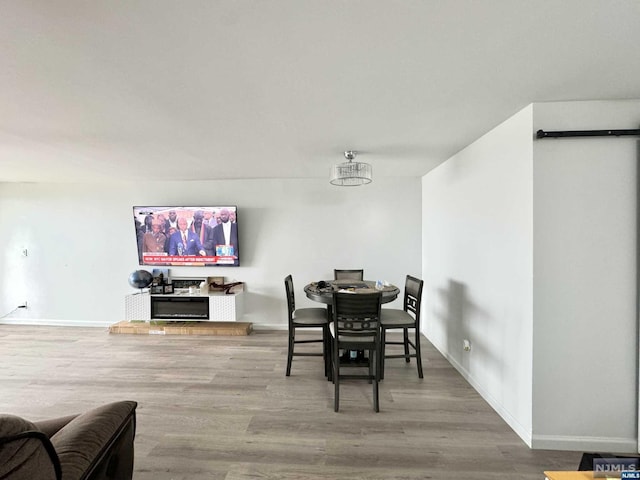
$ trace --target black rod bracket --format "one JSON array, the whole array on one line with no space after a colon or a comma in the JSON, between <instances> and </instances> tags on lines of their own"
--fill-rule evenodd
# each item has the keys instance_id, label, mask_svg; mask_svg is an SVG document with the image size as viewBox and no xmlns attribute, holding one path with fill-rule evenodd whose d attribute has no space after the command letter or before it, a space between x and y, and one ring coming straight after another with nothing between
<instances>
[{"instance_id":1,"label":"black rod bracket","mask_svg":"<svg viewBox=\"0 0 640 480\"><path fill-rule=\"evenodd\" d=\"M616 136L616 137L623 136L640 136L640 129L618 129L614 130L594 130L572 131L551 131L537 130L536 135L537 139L548 138L582 137L589 137Z\"/></svg>"}]
</instances>

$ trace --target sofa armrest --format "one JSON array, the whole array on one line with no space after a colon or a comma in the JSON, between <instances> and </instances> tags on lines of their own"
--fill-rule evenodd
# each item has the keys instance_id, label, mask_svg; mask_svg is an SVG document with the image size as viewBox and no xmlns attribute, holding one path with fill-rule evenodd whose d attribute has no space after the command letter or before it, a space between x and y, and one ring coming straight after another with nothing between
<instances>
[{"instance_id":1,"label":"sofa armrest","mask_svg":"<svg viewBox=\"0 0 640 480\"><path fill-rule=\"evenodd\" d=\"M72 420L51 437L51 441L59 458L64 478L76 480L111 478L122 480L132 477L133 465L133 442L135 434L135 410L138 404L133 401L123 401L104 405L79 415Z\"/></svg>"},{"instance_id":2,"label":"sofa armrest","mask_svg":"<svg viewBox=\"0 0 640 480\"><path fill-rule=\"evenodd\" d=\"M58 432L62 428L67 425L71 421L79 415L75 414L77 415L72 415L53 419L49 419L40 421L35 421L33 422L37 429L46 434L50 438Z\"/></svg>"},{"instance_id":3,"label":"sofa armrest","mask_svg":"<svg viewBox=\"0 0 640 480\"><path fill-rule=\"evenodd\" d=\"M36 428L34 424L22 418L10 415L0 415L0 479L24 480L41 479L54 479L58 480L62 478L61 469L58 457L47 435Z\"/></svg>"}]
</instances>

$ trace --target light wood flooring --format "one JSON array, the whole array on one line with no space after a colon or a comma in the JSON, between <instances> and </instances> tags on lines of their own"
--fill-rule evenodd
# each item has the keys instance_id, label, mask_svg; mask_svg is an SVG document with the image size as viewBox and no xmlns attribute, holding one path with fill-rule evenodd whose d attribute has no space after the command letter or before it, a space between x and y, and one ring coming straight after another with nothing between
<instances>
[{"instance_id":1,"label":"light wood flooring","mask_svg":"<svg viewBox=\"0 0 640 480\"><path fill-rule=\"evenodd\" d=\"M418 379L414 362L408 365L401 359L388 360L385 378L380 387L380 414L372 410L372 387L365 381L352 380L341 387L341 412L333 412L333 385L324 378L321 357L294 357L291 377L285 377L287 335L286 331L257 331L246 337L109 335L107 329L0 325L0 412L16 414L35 421L83 411L107 402L126 399L138 401L134 480L224 479L229 480L266 479L403 479L543 480L543 470L571 470L577 468L581 453L530 450L434 348L423 338L424 379Z\"/></svg>"}]
</instances>

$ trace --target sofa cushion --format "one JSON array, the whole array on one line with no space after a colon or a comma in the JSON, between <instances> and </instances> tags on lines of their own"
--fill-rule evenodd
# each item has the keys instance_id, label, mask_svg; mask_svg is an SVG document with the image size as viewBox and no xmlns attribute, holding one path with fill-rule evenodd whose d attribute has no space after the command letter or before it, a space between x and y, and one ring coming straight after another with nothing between
<instances>
[{"instance_id":1,"label":"sofa cushion","mask_svg":"<svg viewBox=\"0 0 640 480\"><path fill-rule=\"evenodd\" d=\"M50 438L58 456L64 479L83 479L103 457L113 442L134 414L137 403L132 401L122 401L101 406L77 416Z\"/></svg>"},{"instance_id":2,"label":"sofa cushion","mask_svg":"<svg viewBox=\"0 0 640 480\"><path fill-rule=\"evenodd\" d=\"M54 480L61 477L57 457L46 435L38 430L33 423L19 417L11 415L0 415L0 480L30 480L35 479Z\"/></svg>"}]
</instances>

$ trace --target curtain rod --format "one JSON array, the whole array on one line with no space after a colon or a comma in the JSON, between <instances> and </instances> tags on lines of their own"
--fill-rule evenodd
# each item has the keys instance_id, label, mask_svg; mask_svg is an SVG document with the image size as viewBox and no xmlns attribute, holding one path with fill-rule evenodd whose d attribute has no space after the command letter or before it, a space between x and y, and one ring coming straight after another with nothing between
<instances>
[{"instance_id":1,"label":"curtain rod","mask_svg":"<svg viewBox=\"0 0 640 480\"><path fill-rule=\"evenodd\" d=\"M597 136L640 136L640 129L620 129L618 130L597 130L575 131L550 131L538 130L535 135L538 139L545 138L580 137Z\"/></svg>"}]
</instances>

